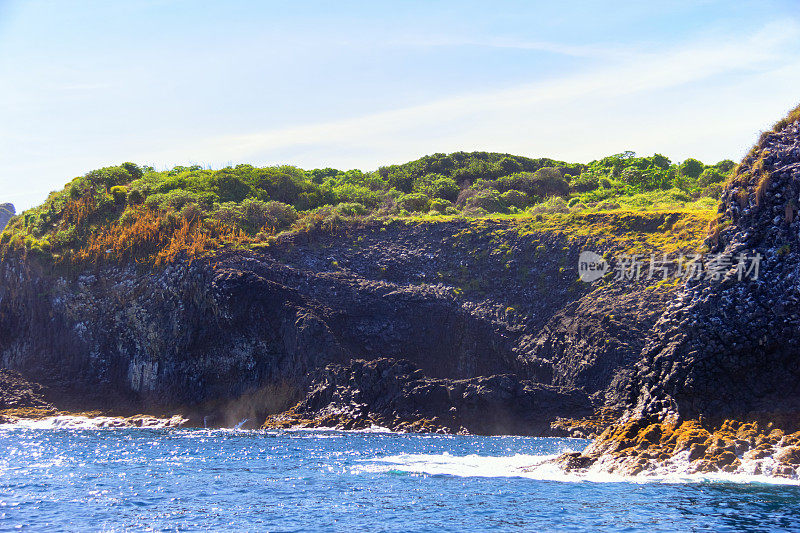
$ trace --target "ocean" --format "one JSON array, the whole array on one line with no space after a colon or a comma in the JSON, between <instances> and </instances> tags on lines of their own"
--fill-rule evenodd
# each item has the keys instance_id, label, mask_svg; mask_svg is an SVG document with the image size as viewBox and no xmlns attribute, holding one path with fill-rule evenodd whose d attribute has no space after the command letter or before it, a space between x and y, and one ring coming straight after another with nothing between
<instances>
[{"instance_id":1,"label":"ocean","mask_svg":"<svg viewBox=\"0 0 800 533\"><path fill-rule=\"evenodd\" d=\"M425 531L769 531L800 529L800 485L766 478L725 476L707 477L671 475L626 479L599 473L583 476L567 475L542 461L562 452L582 450L589 441L575 439L398 434L387 432L206 430L202 429L104 429L85 423L61 419L0 426L0 530L79 531Z\"/></svg>"}]
</instances>

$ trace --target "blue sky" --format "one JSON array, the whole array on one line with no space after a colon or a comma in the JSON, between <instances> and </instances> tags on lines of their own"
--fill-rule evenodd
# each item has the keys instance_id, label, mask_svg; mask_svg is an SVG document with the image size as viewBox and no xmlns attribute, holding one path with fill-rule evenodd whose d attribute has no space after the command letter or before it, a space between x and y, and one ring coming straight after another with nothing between
<instances>
[{"instance_id":1,"label":"blue sky","mask_svg":"<svg viewBox=\"0 0 800 533\"><path fill-rule=\"evenodd\" d=\"M162 168L191 163L220 167L245 161L261 165L291 163L306 168L325 166L368 170L438 152L482 150L583 161L630 149L642 154L663 153L677 162L692 155L708 162L741 157L762 131L800 101L800 6L797 1L546 2L342 1L209 2L173 0L77 2L0 0L0 201L12 201L20 208L32 207L69 180L92 169L129 160Z\"/></svg>"}]
</instances>

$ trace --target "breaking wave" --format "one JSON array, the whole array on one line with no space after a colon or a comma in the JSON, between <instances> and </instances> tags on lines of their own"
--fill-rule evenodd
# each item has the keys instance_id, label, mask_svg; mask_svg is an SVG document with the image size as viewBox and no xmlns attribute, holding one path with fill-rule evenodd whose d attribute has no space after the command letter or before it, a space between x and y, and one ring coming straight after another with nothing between
<instances>
[{"instance_id":1,"label":"breaking wave","mask_svg":"<svg viewBox=\"0 0 800 533\"><path fill-rule=\"evenodd\" d=\"M625 476L607 472L607 466L601 462L584 472L566 472L554 461L560 454L542 455L482 456L476 455L457 456L443 453L439 454L403 454L368 460L353 469L354 473L410 474L436 476L443 475L463 477L507 477L526 478L542 481L618 483L706 483L710 482L779 484L784 485L800 485L800 480L780 478L762 474L756 474L740 471L733 473L689 473L689 462L679 458L654 471L633 476Z\"/></svg>"},{"instance_id":2,"label":"breaking wave","mask_svg":"<svg viewBox=\"0 0 800 533\"><path fill-rule=\"evenodd\" d=\"M160 418L144 416L126 418L120 417L110 417L104 416L92 417L77 415L60 415L38 419L22 419L10 423L0 424L0 428L5 429L17 428L26 429L95 429L118 428L130 428L134 427L151 428L179 427L185 423L185 419L177 415L170 418Z\"/></svg>"}]
</instances>

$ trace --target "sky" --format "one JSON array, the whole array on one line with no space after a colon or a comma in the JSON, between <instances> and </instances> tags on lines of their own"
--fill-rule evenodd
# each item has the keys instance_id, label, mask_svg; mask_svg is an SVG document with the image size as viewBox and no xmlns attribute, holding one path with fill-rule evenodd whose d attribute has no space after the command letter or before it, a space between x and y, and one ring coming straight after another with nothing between
<instances>
[{"instance_id":1,"label":"sky","mask_svg":"<svg viewBox=\"0 0 800 533\"><path fill-rule=\"evenodd\" d=\"M741 158L762 132L800 102L800 4L797 0L721 1L437 1L225 1L172 0L80 1L0 1L0 202L11 201L21 210L38 204L74 177L100 167L130 161L163 169L186 163L216 168L239 163L369 170L439 152L482 150L584 162L631 149L642 156L660 152L677 162L692 156L709 163Z\"/></svg>"}]
</instances>

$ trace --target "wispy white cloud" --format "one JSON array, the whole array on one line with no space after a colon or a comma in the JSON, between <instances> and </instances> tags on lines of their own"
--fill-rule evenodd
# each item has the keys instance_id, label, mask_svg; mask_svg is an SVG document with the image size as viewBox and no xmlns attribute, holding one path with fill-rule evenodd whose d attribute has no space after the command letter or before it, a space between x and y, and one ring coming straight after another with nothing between
<instances>
[{"instance_id":1,"label":"wispy white cloud","mask_svg":"<svg viewBox=\"0 0 800 533\"><path fill-rule=\"evenodd\" d=\"M100 83L84 83L64 84L57 87L58 90L65 91L73 91L77 92L106 90L112 87L112 83L102 82Z\"/></svg>"},{"instance_id":2,"label":"wispy white cloud","mask_svg":"<svg viewBox=\"0 0 800 533\"><path fill-rule=\"evenodd\" d=\"M508 137L529 132L526 121L556 137L585 128L602 129L602 112L626 101L646 98L648 94L706 81L729 74L756 73L781 67L787 68L800 79L800 72L784 64L800 34L799 26L791 20L766 26L746 37L720 42L700 42L657 53L638 54L621 61L601 64L581 73L539 83L532 83L485 93L461 95L425 104L329 122L193 141L192 146L170 149L156 155L156 159L185 160L191 153L194 159L237 160L267 158L272 154L326 146L335 154L337 146L349 145L370 148L404 145L417 148L419 138L429 142L429 151L440 144L498 146L504 140L510 140L509 145L519 145ZM640 119L638 124L627 124L628 139L614 139L622 145L628 146L647 133L636 130L650 126ZM669 123L669 115L681 110L660 108L656 105L651 111L654 117L664 117L663 123ZM593 148L587 145L582 152L591 153Z\"/></svg>"},{"instance_id":3,"label":"wispy white cloud","mask_svg":"<svg viewBox=\"0 0 800 533\"><path fill-rule=\"evenodd\" d=\"M596 59L617 60L633 57L635 53L630 48L605 44L597 44L575 45L557 42L516 40L504 38L481 39L448 37L444 36L410 37L385 41L382 43L390 46L415 47L465 47L486 48L520 50L546 52L565 56Z\"/></svg>"}]
</instances>

